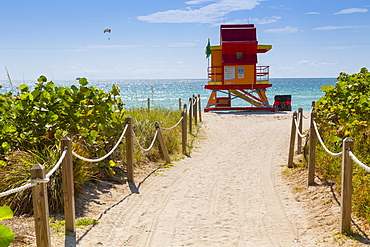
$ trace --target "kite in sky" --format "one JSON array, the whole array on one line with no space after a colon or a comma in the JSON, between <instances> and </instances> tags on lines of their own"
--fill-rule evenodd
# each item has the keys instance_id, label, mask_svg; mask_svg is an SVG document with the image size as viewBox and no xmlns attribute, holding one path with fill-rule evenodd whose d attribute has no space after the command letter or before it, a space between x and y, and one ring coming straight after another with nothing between
<instances>
[{"instance_id":1,"label":"kite in sky","mask_svg":"<svg viewBox=\"0 0 370 247\"><path fill-rule=\"evenodd\" d=\"M111 29L107 28L106 30L105 28L103 32L106 33L111 33ZM110 37L108 37L108 40L110 40ZM109 34L109 36L110 36L110 35Z\"/></svg>"}]
</instances>

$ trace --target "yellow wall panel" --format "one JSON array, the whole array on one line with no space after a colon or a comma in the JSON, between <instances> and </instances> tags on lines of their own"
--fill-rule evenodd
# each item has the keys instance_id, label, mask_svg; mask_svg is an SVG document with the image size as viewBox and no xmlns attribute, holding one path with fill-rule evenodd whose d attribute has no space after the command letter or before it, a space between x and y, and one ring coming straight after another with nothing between
<instances>
[{"instance_id":1,"label":"yellow wall panel","mask_svg":"<svg viewBox=\"0 0 370 247\"><path fill-rule=\"evenodd\" d=\"M224 85L230 85L251 84L255 84L255 65L236 65L232 66L225 66L224 71Z\"/></svg>"},{"instance_id":2,"label":"yellow wall panel","mask_svg":"<svg viewBox=\"0 0 370 247\"><path fill-rule=\"evenodd\" d=\"M222 67L222 51L220 50L213 50L212 53L211 57L211 61L212 67Z\"/></svg>"}]
</instances>

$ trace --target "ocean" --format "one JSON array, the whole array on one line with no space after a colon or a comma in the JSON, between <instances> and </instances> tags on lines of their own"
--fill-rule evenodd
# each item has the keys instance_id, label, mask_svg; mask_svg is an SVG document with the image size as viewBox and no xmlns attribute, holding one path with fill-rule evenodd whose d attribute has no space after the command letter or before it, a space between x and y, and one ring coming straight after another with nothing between
<instances>
[{"instance_id":1,"label":"ocean","mask_svg":"<svg viewBox=\"0 0 370 247\"><path fill-rule=\"evenodd\" d=\"M109 91L113 84L119 86L121 97L127 108L138 107L146 107L148 98L150 97L151 105L174 109L178 109L179 105L179 98L183 103L187 103L189 99L193 95L200 95L201 99L202 109L206 105L211 91L203 88L207 83L207 79L123 79L119 80L113 79L107 79L105 80L89 80L88 86L92 86ZM273 104L275 95L292 95L292 110L295 111L301 106L305 112L311 110L312 101L318 101L324 94L321 90L321 86L335 84L336 78L270 78L270 83L272 87L267 89L266 93L270 103ZM78 85L78 81L74 80L55 80L54 83L59 86L65 86ZM6 80L1 80L0 83L1 86L0 93L4 93L12 90L10 83ZM13 89L22 84L26 84L33 88L35 81L27 81L13 80ZM233 101L233 106L251 106L240 99L239 101ZM14 93L19 90L14 89Z\"/></svg>"}]
</instances>

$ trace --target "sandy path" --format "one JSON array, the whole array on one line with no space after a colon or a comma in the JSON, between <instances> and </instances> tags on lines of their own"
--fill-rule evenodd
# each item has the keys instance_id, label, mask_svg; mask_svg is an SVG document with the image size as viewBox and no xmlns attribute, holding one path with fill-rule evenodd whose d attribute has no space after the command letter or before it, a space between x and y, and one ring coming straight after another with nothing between
<instances>
[{"instance_id":1,"label":"sandy path","mask_svg":"<svg viewBox=\"0 0 370 247\"><path fill-rule=\"evenodd\" d=\"M286 164L290 133L291 113L270 113L252 114L248 113L230 114L206 113L203 126L207 137L200 142L200 147L188 158L175 163L174 167L167 169L157 176L150 176L140 187L138 193L130 196L107 212L93 228L78 242L78 246L312 246L316 244L306 234L307 225L301 204L295 200L289 189L281 180L282 165Z\"/></svg>"}]
</instances>

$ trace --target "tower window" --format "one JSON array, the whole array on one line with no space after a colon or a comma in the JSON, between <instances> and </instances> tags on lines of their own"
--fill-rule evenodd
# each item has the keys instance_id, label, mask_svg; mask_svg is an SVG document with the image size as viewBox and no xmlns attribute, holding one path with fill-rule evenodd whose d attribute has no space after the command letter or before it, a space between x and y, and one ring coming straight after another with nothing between
<instances>
[{"instance_id":1,"label":"tower window","mask_svg":"<svg viewBox=\"0 0 370 247\"><path fill-rule=\"evenodd\" d=\"M243 52L236 52L236 58L238 59L242 59L243 57Z\"/></svg>"}]
</instances>

